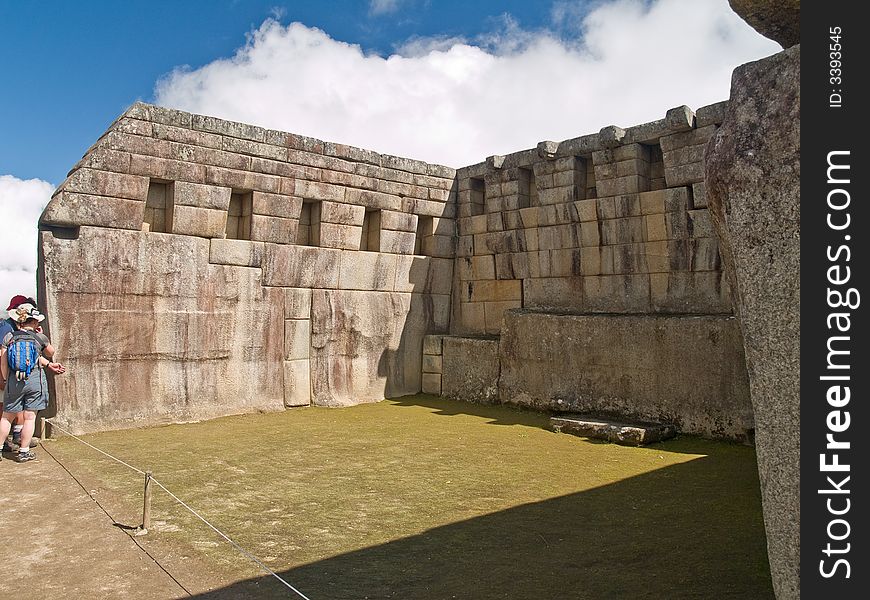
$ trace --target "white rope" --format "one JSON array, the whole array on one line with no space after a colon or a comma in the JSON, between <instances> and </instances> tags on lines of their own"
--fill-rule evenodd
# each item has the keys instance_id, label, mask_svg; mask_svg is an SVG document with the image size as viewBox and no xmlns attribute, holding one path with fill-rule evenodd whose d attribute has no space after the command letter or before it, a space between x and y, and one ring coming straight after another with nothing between
<instances>
[{"instance_id":1,"label":"white rope","mask_svg":"<svg viewBox=\"0 0 870 600\"><path fill-rule=\"evenodd\" d=\"M213 525L196 511L174 494L159 481L152 476L151 481L153 482L171 497L239 551L255 563L262 569L274 577L304 600L310 600L309 598L272 570L254 555L246 550ZM146 474L145 472L92 445L65 429L55 424L52 420L46 419L46 421L71 437L109 458L121 464L142 475Z\"/></svg>"},{"instance_id":2,"label":"white rope","mask_svg":"<svg viewBox=\"0 0 870 600\"><path fill-rule=\"evenodd\" d=\"M96 447L76 436L69 431L54 423L53 421L46 419L47 422L61 431L85 445L122 465L123 465L140 474L145 476L145 471L141 470L102 450Z\"/></svg>"},{"instance_id":3,"label":"white rope","mask_svg":"<svg viewBox=\"0 0 870 600\"><path fill-rule=\"evenodd\" d=\"M152 481L185 508L198 518L210 528L255 563L305 600L310 600L310 599L273 571L255 556L243 548L225 534L219 530L208 521L169 490L161 483L152 477Z\"/></svg>"}]
</instances>

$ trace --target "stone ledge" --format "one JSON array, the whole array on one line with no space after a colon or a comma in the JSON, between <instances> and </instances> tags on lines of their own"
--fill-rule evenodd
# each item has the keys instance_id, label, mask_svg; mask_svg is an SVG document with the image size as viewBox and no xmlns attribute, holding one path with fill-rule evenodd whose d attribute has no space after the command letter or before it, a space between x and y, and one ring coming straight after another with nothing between
<instances>
[{"instance_id":1,"label":"stone ledge","mask_svg":"<svg viewBox=\"0 0 870 600\"><path fill-rule=\"evenodd\" d=\"M551 417L550 422L551 429L558 433L567 433L578 436L604 440L621 445L639 446L666 440L674 437L677 432L676 426L671 424L646 423L640 422L630 423L614 421L586 415L576 414L565 414Z\"/></svg>"}]
</instances>

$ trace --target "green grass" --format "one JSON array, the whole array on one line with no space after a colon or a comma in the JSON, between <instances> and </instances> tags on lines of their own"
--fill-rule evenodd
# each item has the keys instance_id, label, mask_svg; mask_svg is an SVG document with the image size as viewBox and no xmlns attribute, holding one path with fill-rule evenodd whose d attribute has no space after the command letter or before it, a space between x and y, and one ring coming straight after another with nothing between
<instances>
[{"instance_id":1,"label":"green grass","mask_svg":"<svg viewBox=\"0 0 870 600\"><path fill-rule=\"evenodd\" d=\"M330 598L754 598L772 598L754 451L748 447L687 437L644 448L628 448L546 431L546 416L499 406L472 405L423 395L344 409L311 408L223 418L212 421L88 435L85 440L153 474L155 478L315 600ZM206 560L229 583L262 575L233 549L155 489L152 537ZM141 515L142 478L67 437L51 445L51 452L92 487L118 520L136 525ZM241 596L255 588L258 597L282 597L269 578L235 585L226 591Z\"/></svg>"}]
</instances>

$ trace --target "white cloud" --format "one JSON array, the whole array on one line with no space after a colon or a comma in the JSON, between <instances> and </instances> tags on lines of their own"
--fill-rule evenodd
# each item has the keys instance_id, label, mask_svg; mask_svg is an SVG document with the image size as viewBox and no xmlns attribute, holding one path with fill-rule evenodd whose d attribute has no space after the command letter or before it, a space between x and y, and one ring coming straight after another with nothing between
<instances>
[{"instance_id":1,"label":"white cloud","mask_svg":"<svg viewBox=\"0 0 870 600\"><path fill-rule=\"evenodd\" d=\"M21 294L35 297L36 289L37 221L42 211L48 202L55 186L39 179L22 180L10 175L0 175L0 246L0 302L3 309L12 295Z\"/></svg>"},{"instance_id":2,"label":"white cloud","mask_svg":"<svg viewBox=\"0 0 870 600\"><path fill-rule=\"evenodd\" d=\"M335 40L321 31L295 22L285 27L271 19L262 24L232 58L215 61L199 69L178 69L156 84L155 96L159 104L452 166L480 163L488 155L506 153L532 147L541 139L560 140L594 132L609 124L628 126L662 118L668 108L685 104L695 108L727 98L733 67L778 51L778 45L760 36L731 11L726 0L621 0L602 4L572 26L565 20L581 18L563 1L553 14L563 34L523 31L506 17L504 29L483 38L476 44L440 38L412 40L387 58L364 53L360 47ZM584 37L565 38L571 30Z\"/></svg>"},{"instance_id":3,"label":"white cloud","mask_svg":"<svg viewBox=\"0 0 870 600\"><path fill-rule=\"evenodd\" d=\"M397 11L402 3L402 0L370 0L369 5L369 10L371 14L376 15L392 13Z\"/></svg>"}]
</instances>

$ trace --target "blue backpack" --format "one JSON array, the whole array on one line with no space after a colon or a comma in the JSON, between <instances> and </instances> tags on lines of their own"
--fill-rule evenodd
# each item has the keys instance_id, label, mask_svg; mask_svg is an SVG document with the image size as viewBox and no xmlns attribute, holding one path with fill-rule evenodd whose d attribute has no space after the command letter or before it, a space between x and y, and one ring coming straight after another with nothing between
<instances>
[{"instance_id":1,"label":"blue backpack","mask_svg":"<svg viewBox=\"0 0 870 600\"><path fill-rule=\"evenodd\" d=\"M39 340L32 332L25 330L17 330L12 333L12 338L7 346L7 361L9 366L10 372L14 372L18 381L26 380L38 364L38 359L42 350L42 346Z\"/></svg>"}]
</instances>

